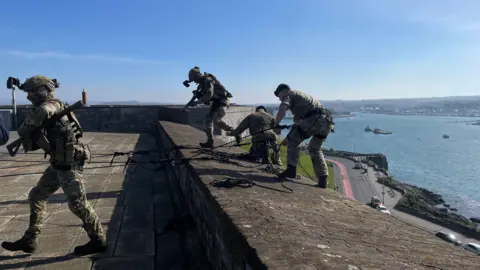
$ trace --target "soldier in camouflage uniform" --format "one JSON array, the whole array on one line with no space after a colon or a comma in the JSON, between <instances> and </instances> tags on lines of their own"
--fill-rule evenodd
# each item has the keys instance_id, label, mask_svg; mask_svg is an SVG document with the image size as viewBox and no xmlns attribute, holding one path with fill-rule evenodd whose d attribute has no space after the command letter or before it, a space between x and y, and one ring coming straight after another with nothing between
<instances>
[{"instance_id":1,"label":"soldier in camouflage uniform","mask_svg":"<svg viewBox=\"0 0 480 270\"><path fill-rule=\"evenodd\" d=\"M250 153L254 156L260 156L264 164L268 163L268 157L270 157L272 163L278 165L282 165L279 154L280 148L276 140L277 139L276 135L272 130L275 125L275 118L269 114L264 106L258 106L255 113L253 113L244 118L237 128L233 131L227 132L227 136L240 136L248 127L249 132L252 137L252 143Z\"/></svg>"},{"instance_id":2,"label":"soldier in camouflage uniform","mask_svg":"<svg viewBox=\"0 0 480 270\"><path fill-rule=\"evenodd\" d=\"M66 195L70 211L82 220L84 229L91 240L85 245L76 247L74 252L81 255L106 251L106 238L99 220L92 207L87 200L85 191L82 181L83 169L85 160L89 159L90 153L87 146L78 139L82 136L81 126L73 113L68 114L55 124L36 134L31 132L36 128L41 125L44 120L52 116L56 112L64 109L64 104L59 100L54 98L53 93L58 84L45 76L35 76L26 80L21 89L28 93L27 99L34 105L34 109L18 129L18 134L26 140L23 146L27 151L43 150L50 155L49 165L35 187L30 190L28 199L30 204L30 220L29 225L22 238L14 242L3 242L2 247L11 251L21 250L28 253L35 252L37 245L36 240L41 232L41 228L45 218L47 199L61 187Z\"/></svg>"},{"instance_id":3,"label":"soldier in camouflage uniform","mask_svg":"<svg viewBox=\"0 0 480 270\"><path fill-rule=\"evenodd\" d=\"M198 102L208 105L211 105L205 120L206 123L205 130L207 138L207 143L200 143L201 147L206 148L213 148L213 126L214 124L223 130L230 131L234 129L222 119L226 115L226 110L230 104L229 100L232 96L220 82L216 78L213 74L207 73L201 74L199 67L196 66L190 70L188 74L188 82L194 82L199 85L198 89L200 89L200 94ZM239 143L241 138L236 136L237 143Z\"/></svg>"},{"instance_id":4,"label":"soldier in camouflage uniform","mask_svg":"<svg viewBox=\"0 0 480 270\"><path fill-rule=\"evenodd\" d=\"M294 125L284 141L287 145L287 169L279 175L279 178L296 178L296 169L299 157L299 144L308 138L313 137L307 146L318 182L318 186L322 188L327 188L328 168L322 152L321 147L324 141L330 133L334 124L330 112L321 105L319 101L308 95L299 91L291 90L289 86L285 84L280 84L277 88L274 93L281 101L276 118L276 122L278 125L285 115L287 110L291 111L294 117ZM275 133L280 134L281 130L277 129Z\"/></svg>"}]
</instances>

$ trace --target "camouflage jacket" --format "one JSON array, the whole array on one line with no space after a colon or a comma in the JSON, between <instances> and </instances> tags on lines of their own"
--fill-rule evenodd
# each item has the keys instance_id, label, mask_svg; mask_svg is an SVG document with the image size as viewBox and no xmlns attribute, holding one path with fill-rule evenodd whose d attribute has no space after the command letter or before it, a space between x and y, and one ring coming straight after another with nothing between
<instances>
[{"instance_id":1,"label":"camouflage jacket","mask_svg":"<svg viewBox=\"0 0 480 270\"><path fill-rule=\"evenodd\" d=\"M252 142L256 142L266 140L276 140L276 134L271 130L275 125L275 121L274 117L269 114L265 112L256 112L251 114L244 118L237 128L230 133L232 136L241 135L248 127L250 135L252 135ZM270 129L263 132L261 131L266 129Z\"/></svg>"},{"instance_id":2,"label":"camouflage jacket","mask_svg":"<svg viewBox=\"0 0 480 270\"><path fill-rule=\"evenodd\" d=\"M56 99L49 99L33 110L18 129L18 134L26 139L23 146L26 150L31 151L42 149L50 155L50 162L54 165L61 167L66 166L78 165L79 164L83 165L84 161L90 157L90 152L87 146L79 140L82 135L82 131L80 125L73 112L65 116L59 121L52 126L46 128L36 135L31 133L44 122L43 121L53 116L56 112L64 109L65 105L60 101Z\"/></svg>"},{"instance_id":3,"label":"camouflage jacket","mask_svg":"<svg viewBox=\"0 0 480 270\"><path fill-rule=\"evenodd\" d=\"M289 94L282 100L281 104L285 104L292 113L294 117L294 122L297 122L306 115L309 111L323 107L320 102L316 100L311 96L307 94L295 90L291 90Z\"/></svg>"},{"instance_id":4,"label":"camouflage jacket","mask_svg":"<svg viewBox=\"0 0 480 270\"><path fill-rule=\"evenodd\" d=\"M211 77L209 73L204 73L205 76L203 77L202 81L199 85L200 92L200 96L199 100L203 103L207 103L211 101L222 103L228 106L230 102L229 97L230 93L226 89L213 75Z\"/></svg>"}]
</instances>

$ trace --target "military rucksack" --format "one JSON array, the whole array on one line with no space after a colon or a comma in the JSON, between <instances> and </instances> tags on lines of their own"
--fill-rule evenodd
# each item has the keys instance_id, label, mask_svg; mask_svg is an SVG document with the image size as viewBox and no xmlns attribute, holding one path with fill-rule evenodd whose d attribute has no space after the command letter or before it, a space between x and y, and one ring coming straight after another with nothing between
<instances>
[{"instance_id":1,"label":"military rucksack","mask_svg":"<svg viewBox=\"0 0 480 270\"><path fill-rule=\"evenodd\" d=\"M204 72L204 76L209 78L213 80L214 82L214 87L220 90L225 92L227 98L232 98L233 96L221 83L221 82L217 80L216 76L210 73Z\"/></svg>"}]
</instances>

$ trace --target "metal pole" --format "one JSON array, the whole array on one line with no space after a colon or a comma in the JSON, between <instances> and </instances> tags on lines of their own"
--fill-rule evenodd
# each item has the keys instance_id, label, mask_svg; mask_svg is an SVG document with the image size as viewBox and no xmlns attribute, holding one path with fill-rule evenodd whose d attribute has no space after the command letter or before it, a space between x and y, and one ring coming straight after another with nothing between
<instances>
[{"instance_id":1,"label":"metal pole","mask_svg":"<svg viewBox=\"0 0 480 270\"><path fill-rule=\"evenodd\" d=\"M381 178L383 179L382 194L382 204L385 205L384 201L385 193L385 177Z\"/></svg>"},{"instance_id":2,"label":"metal pole","mask_svg":"<svg viewBox=\"0 0 480 270\"><path fill-rule=\"evenodd\" d=\"M15 96L15 91L16 87L14 86L12 89L12 99L13 115L13 119L12 130L16 130L17 126L17 112Z\"/></svg>"}]
</instances>

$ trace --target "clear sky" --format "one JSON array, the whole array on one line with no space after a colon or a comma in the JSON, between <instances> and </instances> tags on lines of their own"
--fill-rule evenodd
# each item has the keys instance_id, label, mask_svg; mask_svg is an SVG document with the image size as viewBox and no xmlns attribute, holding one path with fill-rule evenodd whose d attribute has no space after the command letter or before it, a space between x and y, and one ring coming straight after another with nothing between
<instances>
[{"instance_id":1,"label":"clear sky","mask_svg":"<svg viewBox=\"0 0 480 270\"><path fill-rule=\"evenodd\" d=\"M321 100L443 96L480 94L480 0L449 1L445 0L347 0L329 1L311 0L177 1L116 0L51 1L3 0L0 19L0 79L5 81L9 75L23 79L39 74L57 78L62 85L56 92L60 98L69 100L80 99L83 87L87 91L90 100L103 101L129 100L186 103L191 95L192 85L189 90L182 85L190 68L197 64L203 70L215 74L234 96L233 103L278 102L273 92L278 84L284 82ZM0 98L10 98L10 93L6 88Z\"/></svg>"}]
</instances>

